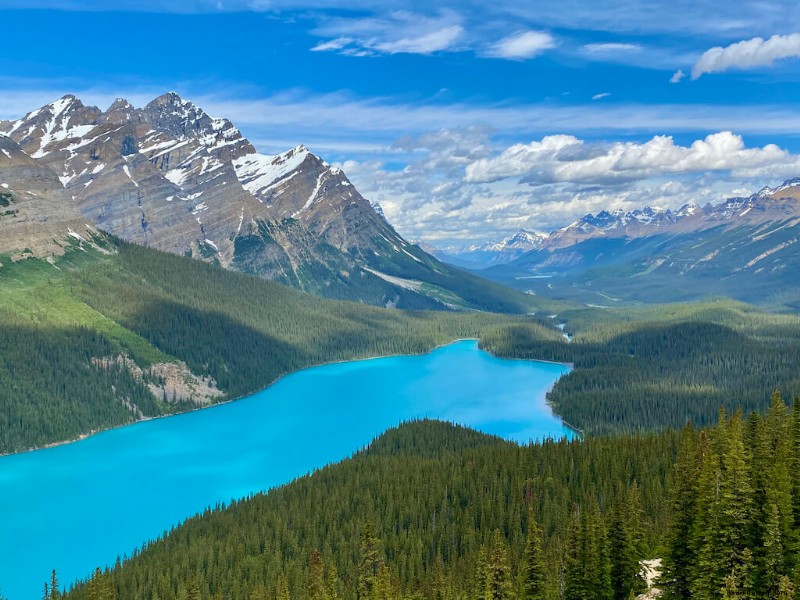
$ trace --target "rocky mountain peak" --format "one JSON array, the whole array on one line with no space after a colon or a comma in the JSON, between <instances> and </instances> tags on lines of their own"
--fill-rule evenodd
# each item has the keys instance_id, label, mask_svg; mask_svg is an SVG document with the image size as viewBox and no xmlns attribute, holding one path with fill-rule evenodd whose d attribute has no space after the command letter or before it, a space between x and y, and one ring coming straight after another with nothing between
<instances>
[{"instance_id":1,"label":"rocky mountain peak","mask_svg":"<svg viewBox=\"0 0 800 600\"><path fill-rule=\"evenodd\" d=\"M69 94L59 99L29 113L17 121L0 122L0 131L14 138L24 151L34 158L43 158L50 152L61 148L67 140L79 138L87 133L97 124L101 111L95 107L87 107L73 95Z\"/></svg>"},{"instance_id":2,"label":"rocky mountain peak","mask_svg":"<svg viewBox=\"0 0 800 600\"><path fill-rule=\"evenodd\" d=\"M210 117L204 110L193 103L184 99L175 92L168 92L151 101L141 111L144 120L151 125L152 129L161 134L175 140L183 140L187 138L198 139L206 148L215 148L245 142L247 151L254 152L255 150L250 144L243 139L238 129L227 119Z\"/></svg>"},{"instance_id":3,"label":"rocky mountain peak","mask_svg":"<svg viewBox=\"0 0 800 600\"><path fill-rule=\"evenodd\" d=\"M372 201L371 206L375 213L379 215L380 217L385 218L385 215L381 206L378 202L373 202Z\"/></svg>"},{"instance_id":4,"label":"rocky mountain peak","mask_svg":"<svg viewBox=\"0 0 800 600\"><path fill-rule=\"evenodd\" d=\"M117 98L101 116L100 121L104 123L121 124L133 123L137 124L142 122L142 112L136 108L123 98Z\"/></svg>"},{"instance_id":5,"label":"rocky mountain peak","mask_svg":"<svg viewBox=\"0 0 800 600\"><path fill-rule=\"evenodd\" d=\"M539 246L543 240L547 238L547 234L545 234L523 228L505 241L505 246L512 248L527 249L532 249Z\"/></svg>"},{"instance_id":6,"label":"rocky mountain peak","mask_svg":"<svg viewBox=\"0 0 800 600\"><path fill-rule=\"evenodd\" d=\"M762 199L767 198L776 199L789 198L800 199L800 178L792 178L785 181L780 185L776 187L763 187L760 191L753 195L753 198L758 198Z\"/></svg>"},{"instance_id":7,"label":"rocky mountain peak","mask_svg":"<svg viewBox=\"0 0 800 600\"><path fill-rule=\"evenodd\" d=\"M188 109L192 107L197 108L192 102L185 100L175 91L169 91L157 97L148 103L145 107L145 109L151 109L157 107L161 107L165 112L169 112L169 109L175 110Z\"/></svg>"},{"instance_id":8,"label":"rocky mountain peak","mask_svg":"<svg viewBox=\"0 0 800 600\"><path fill-rule=\"evenodd\" d=\"M126 99L122 98L117 98L109 107L106 112L116 111L123 110L133 110L134 108Z\"/></svg>"}]
</instances>

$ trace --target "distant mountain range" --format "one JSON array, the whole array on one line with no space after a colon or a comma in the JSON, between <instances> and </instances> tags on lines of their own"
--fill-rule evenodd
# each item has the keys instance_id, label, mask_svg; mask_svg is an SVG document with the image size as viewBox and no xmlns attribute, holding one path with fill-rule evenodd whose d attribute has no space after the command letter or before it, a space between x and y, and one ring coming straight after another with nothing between
<instances>
[{"instance_id":1,"label":"distant mountain range","mask_svg":"<svg viewBox=\"0 0 800 600\"><path fill-rule=\"evenodd\" d=\"M63 252L64 239L89 240L98 229L130 242L215 263L230 269L251 273L328 297L406 308L455 308L523 312L530 307L525 295L443 264L397 234L379 209L363 198L343 173L301 145L277 156L261 155L229 120L209 117L201 108L173 93L164 94L140 109L119 98L105 111L86 105L71 94L13 121L0 121L0 252L14 257L33 256L45 257Z\"/></svg>"},{"instance_id":2,"label":"distant mountain range","mask_svg":"<svg viewBox=\"0 0 800 600\"><path fill-rule=\"evenodd\" d=\"M521 256L527 252L541 247L549 235L525 229L521 229L513 235L499 241L480 244L460 245L450 245L438 248L426 243L419 243L420 247L430 254L445 262L469 269L478 269L498 264L508 263Z\"/></svg>"},{"instance_id":3,"label":"distant mountain range","mask_svg":"<svg viewBox=\"0 0 800 600\"><path fill-rule=\"evenodd\" d=\"M479 271L484 275L531 292L607 305L627 301L682 301L717 295L726 295L746 301L778 308L800 308L800 254L796 245L800 235L800 177L773 188L767 187L748 197L732 198L716 205L688 204L675 211L650 208L629 212L619 211L590 214L544 237L537 247L510 261Z\"/></svg>"}]
</instances>

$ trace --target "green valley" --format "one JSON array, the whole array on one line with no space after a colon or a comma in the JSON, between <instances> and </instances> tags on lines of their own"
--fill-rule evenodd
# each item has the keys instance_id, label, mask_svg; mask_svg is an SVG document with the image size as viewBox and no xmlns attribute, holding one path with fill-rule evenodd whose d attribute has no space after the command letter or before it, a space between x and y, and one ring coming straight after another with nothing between
<instances>
[{"instance_id":1,"label":"green valley","mask_svg":"<svg viewBox=\"0 0 800 600\"><path fill-rule=\"evenodd\" d=\"M15 262L3 256L0 271L0 354L0 452L8 452L74 438L95 430L238 397L261 389L282 375L314 364L380 355L423 352L456 338L477 337L502 323L528 321L529 317L507 317L485 313L424 312L408 313L322 299L255 277L231 272L215 266L102 237L92 244L77 241L62 257L45 260L31 259ZM164 381L168 364L178 364L178 381ZM541 337L555 339L560 335L551 328L533 326Z\"/></svg>"},{"instance_id":2,"label":"green valley","mask_svg":"<svg viewBox=\"0 0 800 600\"><path fill-rule=\"evenodd\" d=\"M238 397L260 390L281 375L315 364L380 355L423 352L456 338L479 337L483 346L499 356L573 362L575 370L559 382L549 396L559 415L586 433L637 431L681 426L688 420L700 425L714 423L719 406L760 410L768 406L768 389L800 389L795 366L800 344L800 318L762 312L747 305L725 300L621 309L592 309L533 297L539 308L534 316L508 316L486 313L394 311L322 299L253 277L103 237L94 246L78 242L62 257L49 261L30 259L17 262L2 259L0 298L3 337L0 388L3 396L0 450L7 452L74 438L95 430ZM572 339L568 344L555 324L562 324ZM177 375L165 376L169 364L178 364Z\"/></svg>"}]
</instances>

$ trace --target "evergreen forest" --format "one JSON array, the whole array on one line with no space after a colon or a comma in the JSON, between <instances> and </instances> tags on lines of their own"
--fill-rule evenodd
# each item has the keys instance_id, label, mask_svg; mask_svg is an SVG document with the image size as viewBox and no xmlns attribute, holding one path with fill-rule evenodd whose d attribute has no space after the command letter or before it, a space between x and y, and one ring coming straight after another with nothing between
<instances>
[{"instance_id":1,"label":"evergreen forest","mask_svg":"<svg viewBox=\"0 0 800 600\"><path fill-rule=\"evenodd\" d=\"M656 584L667 599L795 599L800 575L799 524L800 490L796 475L800 457L800 400L788 408L777 391L766 414L720 413L718 424L707 428L602 437L519 446L454 425L430 421L413 422L387 432L354 457L276 489L196 516L117 565L72 588L64 600L123 598L208 598L386 600L413 598L488 600L515 599L624 600L646 589L640 561L663 557L663 570Z\"/></svg>"}]
</instances>

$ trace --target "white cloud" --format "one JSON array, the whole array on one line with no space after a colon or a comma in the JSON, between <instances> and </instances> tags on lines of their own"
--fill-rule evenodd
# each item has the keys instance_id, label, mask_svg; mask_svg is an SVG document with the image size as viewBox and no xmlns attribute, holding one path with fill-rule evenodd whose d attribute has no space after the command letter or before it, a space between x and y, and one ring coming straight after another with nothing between
<instances>
[{"instance_id":1,"label":"white cloud","mask_svg":"<svg viewBox=\"0 0 800 600\"><path fill-rule=\"evenodd\" d=\"M670 83L674 83L672 84L678 83L683 79L684 79L686 75L683 71L684 70L679 70L674 73L670 79Z\"/></svg>"},{"instance_id":2,"label":"white cloud","mask_svg":"<svg viewBox=\"0 0 800 600\"><path fill-rule=\"evenodd\" d=\"M592 96L592 100L598 100L611 96L611 93L607 92L603 92L605 93L599 93Z\"/></svg>"},{"instance_id":3,"label":"white cloud","mask_svg":"<svg viewBox=\"0 0 800 600\"><path fill-rule=\"evenodd\" d=\"M388 170L379 162L362 163L351 161L342 165L351 180L366 197L380 202L389 221L408 239L420 239L441 245L477 242L502 239L521 228L549 231L559 228L588 213L618 209L631 210L649 205L667 208L677 208L689 202L701 204L721 201L728 197L747 195L767 183L777 183L775 177L745 181L702 174L651 179L610 187L565 183L541 185L534 188L508 179L486 184L474 184L458 178L440 179L436 170L430 171L422 166L426 161L424 156L418 159L418 168L400 171Z\"/></svg>"},{"instance_id":4,"label":"white cloud","mask_svg":"<svg viewBox=\"0 0 800 600\"><path fill-rule=\"evenodd\" d=\"M687 148L677 146L668 138L656 138L644 144L588 143L569 135L550 136L538 143L540 168L555 171L552 163L559 162L574 170L558 177L518 179L530 173L529 163L513 171L514 178L506 177L489 181L479 181L469 176L473 166L492 161L490 130L473 127L460 129L444 129L417 137L400 139L395 145L396 150L410 153L411 161L401 170L386 167L379 161L347 161L341 165L351 180L367 198L380 202L389 221L406 237L444 244L500 239L521 228L549 231L563 226L588 213L618 209L631 210L649 205L676 208L688 202L717 202L734 195L745 195L767 184L775 184L788 172L795 172L800 162L797 157L770 146L750 150L743 148L739 136L724 132L696 142ZM601 172L611 164L628 173L623 177L607 179ZM713 169L733 167L723 174Z\"/></svg>"},{"instance_id":5,"label":"white cloud","mask_svg":"<svg viewBox=\"0 0 800 600\"><path fill-rule=\"evenodd\" d=\"M436 52L450 49L462 35L464 30L460 25L454 25L417 36L408 37L376 44L374 48L380 52L391 54L400 53L406 53L429 54Z\"/></svg>"},{"instance_id":6,"label":"white cloud","mask_svg":"<svg viewBox=\"0 0 800 600\"><path fill-rule=\"evenodd\" d=\"M245 131L269 132L269 135L316 136L323 132L341 139L378 140L386 146L402 135L418 135L443 128L461 128L476 124L484 124L503 134L515 136L564 132L602 134L622 133L640 135L665 131L675 132L736 130L743 133L791 135L800 133L800 114L789 107L764 105L754 106L701 105L596 103L589 105L560 105L549 103L518 104L442 103L406 103L383 97L358 98L346 93L311 94L301 91L292 91L259 98L234 97L199 93L187 96L214 115L227 116ZM4 114L5 95L0 94L0 115ZM164 91L154 89L151 98Z\"/></svg>"},{"instance_id":7,"label":"white cloud","mask_svg":"<svg viewBox=\"0 0 800 600\"><path fill-rule=\"evenodd\" d=\"M347 37L339 37L334 39L319 43L315 46L311 48L311 51L331 51L340 50L354 43L353 38Z\"/></svg>"},{"instance_id":8,"label":"white cloud","mask_svg":"<svg viewBox=\"0 0 800 600\"><path fill-rule=\"evenodd\" d=\"M708 50L704 53L692 68L692 79L696 79L705 74L726 71L730 69L748 69L763 66L770 66L777 60L800 57L800 32L789 35L774 35L767 40L757 37L732 44L726 47L715 47Z\"/></svg>"},{"instance_id":9,"label":"white cloud","mask_svg":"<svg viewBox=\"0 0 800 600\"><path fill-rule=\"evenodd\" d=\"M550 33L542 31L526 31L513 34L501 40L489 48L486 55L491 57L511 59L524 59L531 58L549 49L553 48L556 44L556 40Z\"/></svg>"},{"instance_id":10,"label":"white cloud","mask_svg":"<svg viewBox=\"0 0 800 600\"><path fill-rule=\"evenodd\" d=\"M607 138L646 131L706 130L722 123L728 128L739 125L759 134L800 132L800 116L777 107L676 106L666 105L652 107L595 103L590 106L443 104L400 103L386 98L355 98L346 94L314 95L298 91L260 98L246 98L247 90L225 89L225 95L203 95L187 84L176 84L178 91L214 116L229 117L262 152L277 153L303 142L332 162L339 161L354 184L370 200L380 201L391 223L406 237L433 240L473 240L500 239L522 227L543 230L558 228L587 213L616 208L632 209L652 204L675 208L688 201L717 202L744 188L752 191L800 173L797 156L773 146L746 148L738 135L716 134L685 147L666 137L634 143L582 141L581 136ZM70 91L87 103L107 107L119 95L140 107L165 89L59 89L0 78L0 118L15 118ZM535 157L520 155L519 165L510 164L508 147L512 140L565 131L576 134L536 137L541 147Z\"/></svg>"},{"instance_id":11,"label":"white cloud","mask_svg":"<svg viewBox=\"0 0 800 600\"><path fill-rule=\"evenodd\" d=\"M642 51L642 46L638 44L624 43L591 43L583 46L583 50L591 54L610 54L636 52Z\"/></svg>"},{"instance_id":12,"label":"white cloud","mask_svg":"<svg viewBox=\"0 0 800 600\"><path fill-rule=\"evenodd\" d=\"M429 54L456 49L464 33L460 15L451 11L442 11L437 16L431 17L406 11L396 11L384 16L355 18L332 18L324 19L322 24L313 31L314 34L327 39L313 47L312 51L337 51L343 54L359 56L406 53L419 54Z\"/></svg>"},{"instance_id":13,"label":"white cloud","mask_svg":"<svg viewBox=\"0 0 800 600\"><path fill-rule=\"evenodd\" d=\"M524 181L538 185L561 182L607 185L640 180L667 175L693 173L709 171L730 172L737 177L755 176L761 173L800 173L800 157L771 144L758 148L746 148L741 137L728 131L723 131L695 141L688 147L677 145L670 136L656 136L644 143L618 142L607 145L590 144L573 136L565 135L548 136L528 144L514 144L495 157L480 159L466 167L466 181L484 183L511 177L521 177Z\"/></svg>"}]
</instances>

